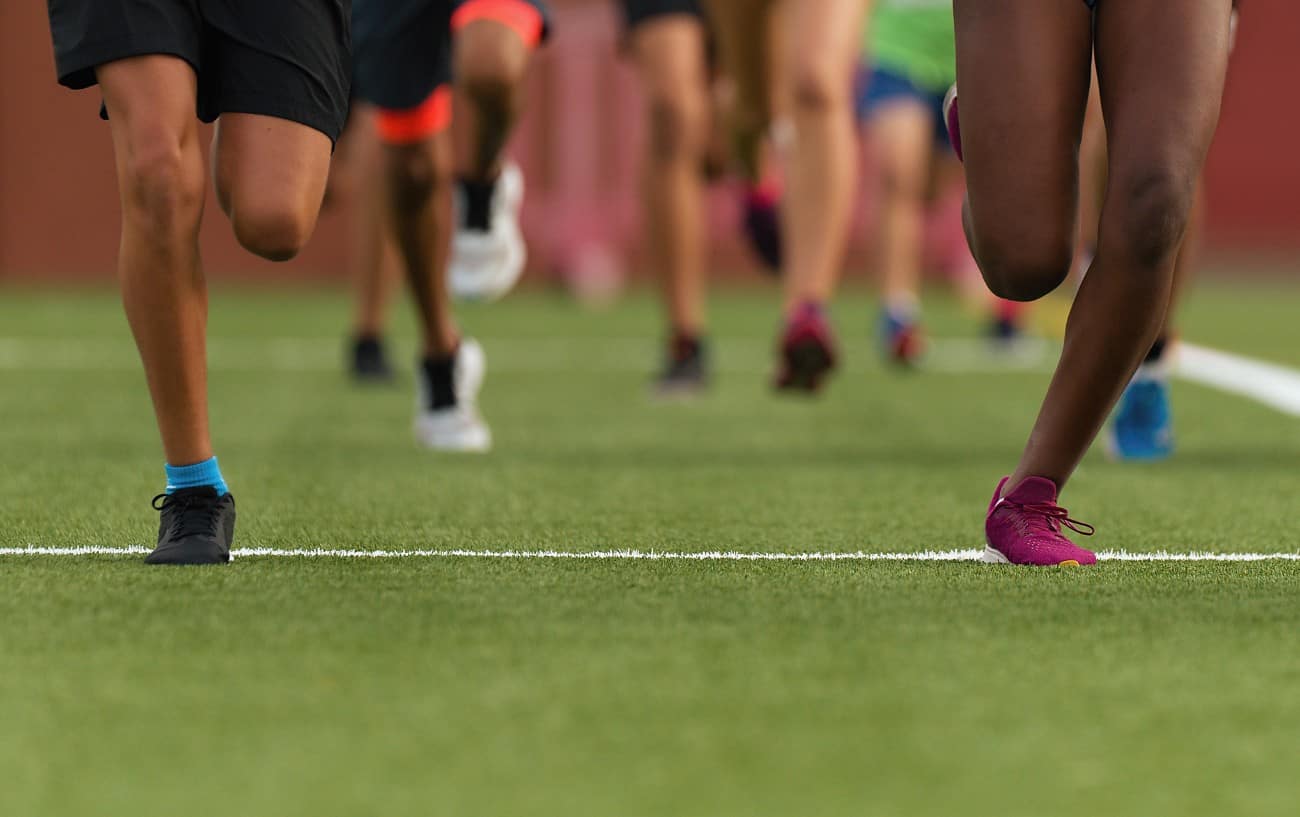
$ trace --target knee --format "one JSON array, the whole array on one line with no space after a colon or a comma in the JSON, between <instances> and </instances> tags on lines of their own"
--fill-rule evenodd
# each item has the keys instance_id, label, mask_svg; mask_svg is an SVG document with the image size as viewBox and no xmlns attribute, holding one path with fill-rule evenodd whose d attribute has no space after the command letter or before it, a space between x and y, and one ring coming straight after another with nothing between
<instances>
[{"instance_id":1,"label":"knee","mask_svg":"<svg viewBox=\"0 0 1300 817\"><path fill-rule=\"evenodd\" d=\"M658 93L651 97L649 111L650 126L649 143L652 156L658 161L694 160L703 152L707 137L707 104L701 92L693 90L682 93Z\"/></svg>"},{"instance_id":2,"label":"knee","mask_svg":"<svg viewBox=\"0 0 1300 817\"><path fill-rule=\"evenodd\" d=\"M498 108L512 107L517 88L523 81L530 51L511 30L489 21L470 24L459 36L455 73L457 87L470 99L482 105Z\"/></svg>"},{"instance_id":3,"label":"knee","mask_svg":"<svg viewBox=\"0 0 1300 817\"><path fill-rule=\"evenodd\" d=\"M1136 267L1155 269L1167 264L1176 256L1186 228L1194 194L1195 180L1178 173L1163 170L1149 169L1130 179L1118 179L1113 183L1104 222L1101 239L1106 251L1119 253Z\"/></svg>"},{"instance_id":4,"label":"knee","mask_svg":"<svg viewBox=\"0 0 1300 817\"><path fill-rule=\"evenodd\" d=\"M245 249L267 260L278 262L288 261L298 254L309 239L315 225L315 214L306 208L287 201L280 201L265 198L255 201L234 201L231 211L231 219L236 238Z\"/></svg>"},{"instance_id":5,"label":"knee","mask_svg":"<svg viewBox=\"0 0 1300 817\"><path fill-rule=\"evenodd\" d=\"M925 195L925 181L923 172L919 173L904 163L885 158L880 162L878 172L881 197L886 201L892 203L914 203L919 207Z\"/></svg>"},{"instance_id":6,"label":"knee","mask_svg":"<svg viewBox=\"0 0 1300 817\"><path fill-rule=\"evenodd\" d=\"M401 213L417 212L422 209L440 188L450 183L451 169L439 162L425 144L411 145L395 145L386 147L385 170L389 192L394 212Z\"/></svg>"},{"instance_id":7,"label":"knee","mask_svg":"<svg viewBox=\"0 0 1300 817\"><path fill-rule=\"evenodd\" d=\"M848 69L842 71L829 61L810 56L794 64L791 75L790 98L796 112L813 113L825 113L840 107L847 107L850 90Z\"/></svg>"},{"instance_id":8,"label":"knee","mask_svg":"<svg viewBox=\"0 0 1300 817\"><path fill-rule=\"evenodd\" d=\"M1073 242L1063 235L1047 239L1027 239L1023 233L1007 239L981 240L978 249L978 262L990 291L998 297L1006 300L1024 302L1037 300L1049 294L1062 284L1068 276L1073 259Z\"/></svg>"},{"instance_id":9,"label":"knee","mask_svg":"<svg viewBox=\"0 0 1300 817\"><path fill-rule=\"evenodd\" d=\"M204 196L204 179L201 156L197 152L197 144L190 150L183 140L161 135L139 140L130 145L123 167L121 180L124 206L130 216L145 219L156 228L165 231L173 227L197 228Z\"/></svg>"}]
</instances>

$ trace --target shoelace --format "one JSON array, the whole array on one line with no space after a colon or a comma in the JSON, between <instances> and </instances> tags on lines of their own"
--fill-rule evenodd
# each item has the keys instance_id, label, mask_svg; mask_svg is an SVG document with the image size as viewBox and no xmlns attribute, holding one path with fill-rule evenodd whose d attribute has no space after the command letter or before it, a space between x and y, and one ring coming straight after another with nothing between
<instances>
[{"instance_id":1,"label":"shoelace","mask_svg":"<svg viewBox=\"0 0 1300 817\"><path fill-rule=\"evenodd\" d=\"M155 496L151 504L156 511L164 512L175 507L177 513L173 517L169 533L172 538L182 538L187 536L207 534L212 531L220 506L214 498L189 495L182 496L164 493Z\"/></svg>"},{"instance_id":2,"label":"shoelace","mask_svg":"<svg viewBox=\"0 0 1300 817\"><path fill-rule=\"evenodd\" d=\"M1096 533L1095 526L1070 518L1068 510L1052 502L1026 503L1019 503L1008 500L1003 500L1008 504L1033 517L1041 518L1054 534L1060 534L1062 525L1084 536L1091 536Z\"/></svg>"}]
</instances>

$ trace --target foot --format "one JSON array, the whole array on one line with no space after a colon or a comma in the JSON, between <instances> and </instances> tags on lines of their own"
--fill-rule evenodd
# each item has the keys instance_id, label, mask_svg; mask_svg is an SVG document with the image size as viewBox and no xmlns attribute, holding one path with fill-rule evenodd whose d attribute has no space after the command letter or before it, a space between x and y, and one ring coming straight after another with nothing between
<instances>
[{"instance_id":1,"label":"foot","mask_svg":"<svg viewBox=\"0 0 1300 817\"><path fill-rule=\"evenodd\" d=\"M999 346L1011 346L1021 339L1023 333L1018 321L1008 316L995 314L989 320L987 327L987 337Z\"/></svg>"},{"instance_id":2,"label":"foot","mask_svg":"<svg viewBox=\"0 0 1300 817\"><path fill-rule=\"evenodd\" d=\"M393 381L393 372L387 357L384 341L379 335L356 336L351 342L349 366L352 378L359 383L386 383Z\"/></svg>"},{"instance_id":3,"label":"foot","mask_svg":"<svg viewBox=\"0 0 1300 817\"><path fill-rule=\"evenodd\" d=\"M1170 395L1169 366L1159 361L1143 364L1124 392L1107 429L1107 451L1113 459L1121 461L1156 461L1166 459L1172 454L1174 444Z\"/></svg>"},{"instance_id":4,"label":"foot","mask_svg":"<svg viewBox=\"0 0 1300 817\"><path fill-rule=\"evenodd\" d=\"M949 137L950 144L958 159L964 161L962 148L958 104L958 89L955 82L947 92L943 104L943 114Z\"/></svg>"},{"instance_id":5,"label":"foot","mask_svg":"<svg viewBox=\"0 0 1300 817\"><path fill-rule=\"evenodd\" d=\"M488 203L470 201L469 187L465 184L457 185L455 195L455 229L449 263L449 288L454 296L466 300L496 300L512 289L522 274L527 256L526 247L519 225L519 211L524 195L524 176L516 163L507 161L490 192ZM483 213L474 212L483 208Z\"/></svg>"},{"instance_id":6,"label":"foot","mask_svg":"<svg viewBox=\"0 0 1300 817\"><path fill-rule=\"evenodd\" d=\"M706 348L703 340L697 337L677 335L670 341L664 369L655 380L652 390L655 396L662 399L681 399L695 397L706 391L709 383Z\"/></svg>"},{"instance_id":7,"label":"foot","mask_svg":"<svg viewBox=\"0 0 1300 817\"><path fill-rule=\"evenodd\" d=\"M231 494L219 495L213 486L179 489L171 494L161 494L153 498L153 506L161 515L157 547L144 560L150 564L193 565L226 563L230 561L230 551L236 519L235 502Z\"/></svg>"},{"instance_id":8,"label":"foot","mask_svg":"<svg viewBox=\"0 0 1300 817\"><path fill-rule=\"evenodd\" d=\"M485 373L485 356L481 346L472 339L463 339L459 344L453 365L450 401L434 399L435 389L423 365L417 373L417 411L414 423L414 432L418 442L433 450L461 452L487 452L491 446L491 432L478 412L477 399Z\"/></svg>"},{"instance_id":9,"label":"foot","mask_svg":"<svg viewBox=\"0 0 1300 817\"><path fill-rule=\"evenodd\" d=\"M814 393L819 390L828 374L835 368L836 360L834 333L825 317L823 308L818 304L810 302L798 308L788 317L779 348L779 369L774 383L778 390Z\"/></svg>"},{"instance_id":10,"label":"foot","mask_svg":"<svg viewBox=\"0 0 1300 817\"><path fill-rule=\"evenodd\" d=\"M886 360L903 368L912 368L918 363L924 351L925 342L919 321L914 317L893 310L885 309L881 319L881 335L882 351Z\"/></svg>"},{"instance_id":11,"label":"foot","mask_svg":"<svg viewBox=\"0 0 1300 817\"><path fill-rule=\"evenodd\" d=\"M780 225L779 192L771 186L753 186L744 193L743 231L751 247L762 263L764 270L775 275L780 273L782 261L782 245Z\"/></svg>"},{"instance_id":12,"label":"foot","mask_svg":"<svg viewBox=\"0 0 1300 817\"><path fill-rule=\"evenodd\" d=\"M1068 512L1057 504L1057 487L1052 481L1039 477L1028 477L1009 493L1003 495L1008 479L1004 478L999 484L987 513L985 525L987 546L982 560L991 563L1042 566L1075 566L1096 564L1096 554L1077 546L1062 533L1063 526L1089 537L1096 531L1093 527L1069 518Z\"/></svg>"}]
</instances>

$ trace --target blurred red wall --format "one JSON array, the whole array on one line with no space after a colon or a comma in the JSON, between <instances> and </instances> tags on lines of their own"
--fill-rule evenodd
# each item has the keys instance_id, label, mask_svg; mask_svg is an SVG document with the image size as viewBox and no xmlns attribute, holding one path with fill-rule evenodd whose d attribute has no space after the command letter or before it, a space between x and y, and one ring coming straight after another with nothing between
<instances>
[{"instance_id":1,"label":"blurred red wall","mask_svg":"<svg viewBox=\"0 0 1300 817\"><path fill-rule=\"evenodd\" d=\"M514 146L530 180L525 227L529 234L535 274L622 264L640 240L636 187L642 116L634 77L618 56L618 18L613 0L557 0L555 38L540 55L533 73L529 111ZM0 5L0 278L109 278L117 242L118 214L108 130L95 116L100 99L93 91L71 93L56 85L44 3L33 0L1 0ZM1208 239L1211 249L1300 252L1300 156L1294 144L1300 131L1300 109L1291 100L1293 83L1300 74L1300 52L1293 43L1300 32L1300 4L1290 0L1254 0L1248 6L1230 79L1223 120L1207 173L1210 204ZM346 207L326 213L308 250L290 264L270 265L239 250L217 208L210 203L202 237L206 263L216 273L249 278L339 277L345 273L350 228ZM729 196L716 194L710 216L716 225L718 264L725 268L740 266Z\"/></svg>"}]
</instances>

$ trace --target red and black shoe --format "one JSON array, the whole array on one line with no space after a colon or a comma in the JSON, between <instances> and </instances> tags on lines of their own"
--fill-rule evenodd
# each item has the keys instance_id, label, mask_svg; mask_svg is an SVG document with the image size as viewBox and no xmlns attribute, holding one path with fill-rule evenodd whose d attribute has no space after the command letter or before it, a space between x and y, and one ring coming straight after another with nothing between
<instances>
[{"instance_id":1,"label":"red and black shoe","mask_svg":"<svg viewBox=\"0 0 1300 817\"><path fill-rule=\"evenodd\" d=\"M812 393L819 391L826 378L835 367L837 360L836 344L833 331L820 304L813 302L806 302L794 310L787 319L778 350L778 372L773 385L779 390Z\"/></svg>"}]
</instances>

